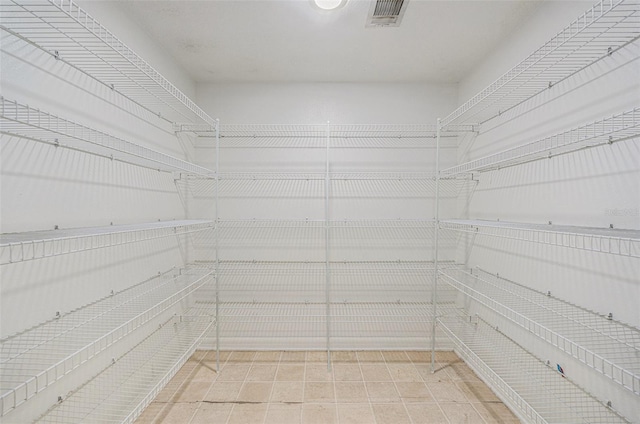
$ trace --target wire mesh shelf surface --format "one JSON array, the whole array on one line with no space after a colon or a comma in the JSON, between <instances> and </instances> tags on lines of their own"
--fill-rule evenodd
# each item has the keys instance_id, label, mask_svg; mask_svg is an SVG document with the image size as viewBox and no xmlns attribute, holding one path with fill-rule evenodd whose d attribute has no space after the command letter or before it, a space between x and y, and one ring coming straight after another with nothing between
<instances>
[{"instance_id":1,"label":"wire mesh shelf surface","mask_svg":"<svg viewBox=\"0 0 640 424\"><path fill-rule=\"evenodd\" d=\"M537 423L577 424L586 422L603 424L626 423L625 419L590 395L497 330L478 318L460 317L448 317L443 319L438 318L438 325L454 343L456 352L513 408L526 422Z\"/></svg>"},{"instance_id":2,"label":"wire mesh shelf surface","mask_svg":"<svg viewBox=\"0 0 640 424\"><path fill-rule=\"evenodd\" d=\"M482 123L502 113L560 82L640 37L640 2L636 0L601 0L549 41L476 95L463 104L441 121L443 126L465 123Z\"/></svg>"},{"instance_id":3,"label":"wire mesh shelf surface","mask_svg":"<svg viewBox=\"0 0 640 424\"><path fill-rule=\"evenodd\" d=\"M441 273L443 281L486 307L508 319L532 334L552 345L640 396L640 330L560 300L549 295L532 290L481 270L472 273L459 269Z\"/></svg>"},{"instance_id":4,"label":"wire mesh shelf surface","mask_svg":"<svg viewBox=\"0 0 640 424\"><path fill-rule=\"evenodd\" d=\"M551 136L458 165L443 170L442 174L449 177L463 174L484 172L517 165L593 147L609 144L620 141L636 138L640 135L640 107Z\"/></svg>"},{"instance_id":5,"label":"wire mesh shelf surface","mask_svg":"<svg viewBox=\"0 0 640 424\"><path fill-rule=\"evenodd\" d=\"M204 122L210 125L215 125L216 121L201 109L187 96L108 30L71 0L40 0L26 1L4 0L0 4L0 27L23 38L49 53L57 59L63 61L130 99L146 109L173 122Z\"/></svg>"},{"instance_id":6,"label":"wire mesh shelf surface","mask_svg":"<svg viewBox=\"0 0 640 424\"><path fill-rule=\"evenodd\" d=\"M0 234L0 265L50 257L90 250L156 239L164 237L184 235L207 230L211 230L215 227L213 221L201 220L178 220L174 221L163 221L139 224L65 229Z\"/></svg>"},{"instance_id":7,"label":"wire mesh shelf surface","mask_svg":"<svg viewBox=\"0 0 640 424\"><path fill-rule=\"evenodd\" d=\"M210 281L212 272L201 268L171 270L120 292L115 293L72 311L60 314L53 319L14 335L0 340L1 366L0 379L0 417L15 408L87 361L173 306Z\"/></svg>"},{"instance_id":8,"label":"wire mesh shelf surface","mask_svg":"<svg viewBox=\"0 0 640 424\"><path fill-rule=\"evenodd\" d=\"M168 172L180 171L199 175L210 176L213 172L205 168L171 156L136 144L89 127L28 106L1 97L0 122L0 133L46 143L53 146L76 150L152 169L156 169Z\"/></svg>"},{"instance_id":9,"label":"wire mesh shelf surface","mask_svg":"<svg viewBox=\"0 0 640 424\"><path fill-rule=\"evenodd\" d=\"M501 238L538 243L631 257L640 258L640 230L616 229L545 224L522 223L512 222L477 220L441 220L440 228L478 235L483 235Z\"/></svg>"},{"instance_id":10,"label":"wire mesh shelf surface","mask_svg":"<svg viewBox=\"0 0 640 424\"><path fill-rule=\"evenodd\" d=\"M202 339L212 327L214 323L213 319L182 319L172 318L159 329L118 359L111 365L76 390L52 408L36 422L43 423L133 423L145 408L171 379L195 351Z\"/></svg>"}]
</instances>

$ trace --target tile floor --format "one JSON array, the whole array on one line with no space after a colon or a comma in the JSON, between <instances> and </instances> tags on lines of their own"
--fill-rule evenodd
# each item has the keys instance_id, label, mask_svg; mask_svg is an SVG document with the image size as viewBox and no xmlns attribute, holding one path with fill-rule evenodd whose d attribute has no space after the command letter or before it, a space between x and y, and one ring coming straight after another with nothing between
<instances>
[{"instance_id":1,"label":"tile floor","mask_svg":"<svg viewBox=\"0 0 640 424\"><path fill-rule=\"evenodd\" d=\"M310 424L373 424L464 423L468 424L519 423L517 419L481 380L452 352L438 352L436 372L430 373L430 354L425 352L401 351L355 351L336 352L332 354L332 372L327 372L326 352L247 352L241 351L221 352L220 373L215 372L215 352L198 351L182 368L138 419L138 423L212 424L287 424L291 423Z\"/></svg>"}]
</instances>

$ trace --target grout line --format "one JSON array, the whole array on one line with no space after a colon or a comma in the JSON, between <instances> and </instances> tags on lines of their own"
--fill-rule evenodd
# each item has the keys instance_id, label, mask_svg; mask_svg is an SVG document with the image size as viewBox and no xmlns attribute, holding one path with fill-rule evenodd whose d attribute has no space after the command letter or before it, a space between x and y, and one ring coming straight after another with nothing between
<instances>
[{"instance_id":1,"label":"grout line","mask_svg":"<svg viewBox=\"0 0 640 424\"><path fill-rule=\"evenodd\" d=\"M367 387L363 372L362 371L362 365L359 358L356 352L356 357L358 365L361 375L363 384L365 389L365 393L367 394L367 403L369 404L370 410L374 420L374 423L378 423L374 412L373 407L369 393ZM380 355L382 355L382 351L379 351ZM384 356L383 359L384 361Z\"/></svg>"}]
</instances>

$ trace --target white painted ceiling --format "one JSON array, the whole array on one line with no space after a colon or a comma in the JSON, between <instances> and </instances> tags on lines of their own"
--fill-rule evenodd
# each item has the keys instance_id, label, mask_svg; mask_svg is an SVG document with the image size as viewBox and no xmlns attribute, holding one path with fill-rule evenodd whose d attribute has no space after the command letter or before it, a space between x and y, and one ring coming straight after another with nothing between
<instances>
[{"instance_id":1,"label":"white painted ceiling","mask_svg":"<svg viewBox=\"0 0 640 424\"><path fill-rule=\"evenodd\" d=\"M125 1L120 4L148 34L159 42L178 63L198 82L431 82L442 83L459 81L538 7L539 1L448 1L410 0L400 27L364 27L371 4L370 0L348 0L344 7L328 12L314 8L310 0L210 0L206 1Z\"/></svg>"}]
</instances>

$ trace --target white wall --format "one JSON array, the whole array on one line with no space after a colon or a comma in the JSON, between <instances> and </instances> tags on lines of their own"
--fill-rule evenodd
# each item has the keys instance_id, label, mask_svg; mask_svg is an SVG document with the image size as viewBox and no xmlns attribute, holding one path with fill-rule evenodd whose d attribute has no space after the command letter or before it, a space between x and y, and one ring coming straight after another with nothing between
<instances>
[{"instance_id":1,"label":"white wall","mask_svg":"<svg viewBox=\"0 0 640 424\"><path fill-rule=\"evenodd\" d=\"M507 221L560 224L606 228L640 229L640 140L635 139L482 174L469 197L460 199L459 217ZM479 267L540 291L551 291L552 295L604 315L612 312L615 319L640 327L640 266L637 259L478 236L471 250L463 253L469 267ZM539 139L637 107L640 101L640 42L636 41L512 110L482 125L478 136L463 143L459 151L459 161L466 161ZM552 37L591 6L582 2L554 2L543 4L535 15L507 40L471 75L460 84L460 102L470 98ZM553 364L560 363L571 378L604 400L612 400L615 407L636 422L640 421L640 411L635 397L554 350L537 344L528 337L513 337Z\"/></svg>"},{"instance_id":2,"label":"white wall","mask_svg":"<svg viewBox=\"0 0 640 424\"><path fill-rule=\"evenodd\" d=\"M21 138L2 135L1 188L1 231L5 233L69 228L151 222L161 220L185 219L185 209L175 185L173 175ZM8 336L54 317L57 312L64 313L151 278L159 272L184 265L184 246L173 237L2 266L0 293L0 337ZM191 152L177 140L170 123L142 109L108 88L38 49L2 31L1 54L2 96L89 126L155 150L181 158L187 158ZM194 93L195 85L183 71L173 64L171 59L111 2L86 2L89 12L189 95ZM29 422L57 400L57 396L78 385L86 377L94 374L111 359L126 351L126 346L140 341L134 337L80 371L73 373L62 385L46 391L27 406L3 418L8 422ZM153 329L148 327L136 337ZM60 55L64 58L66 52L61 48Z\"/></svg>"}]
</instances>

